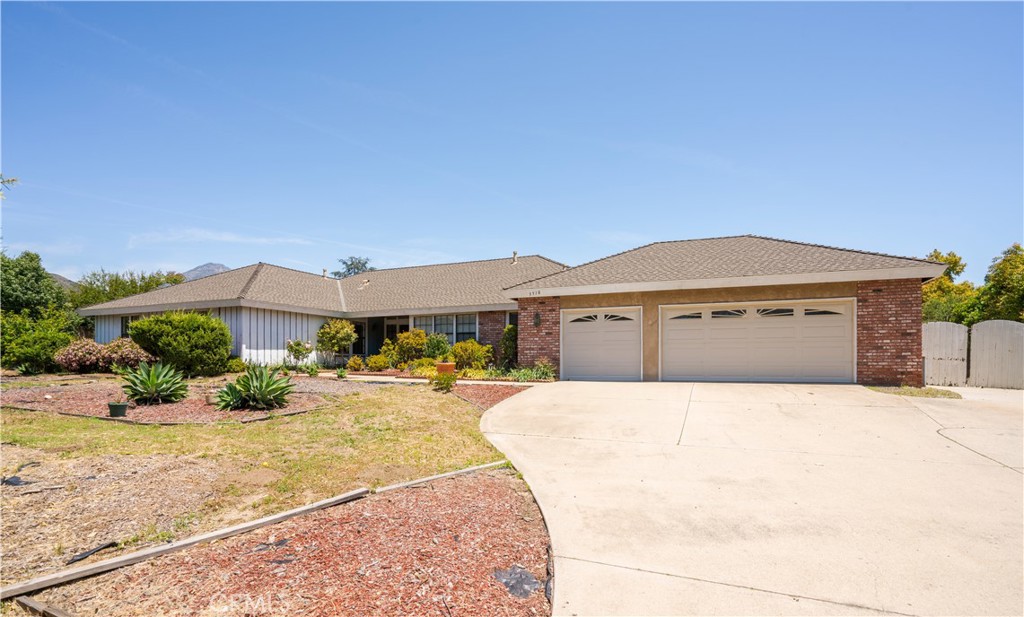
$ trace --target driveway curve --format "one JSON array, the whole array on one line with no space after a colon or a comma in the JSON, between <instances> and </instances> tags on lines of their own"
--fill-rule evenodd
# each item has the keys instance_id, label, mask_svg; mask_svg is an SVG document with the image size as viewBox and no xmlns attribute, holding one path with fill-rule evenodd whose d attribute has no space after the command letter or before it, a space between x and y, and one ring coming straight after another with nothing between
<instances>
[{"instance_id":1,"label":"driveway curve","mask_svg":"<svg viewBox=\"0 0 1024 617\"><path fill-rule=\"evenodd\" d=\"M535 494L551 533L555 565L553 608L556 615L825 614L1021 614L1024 530L1021 437L1023 397L1020 391L959 389L965 400L913 399L879 393L853 385L609 383L561 382L532 388L493 407L481 420L483 432L519 469Z\"/></svg>"}]
</instances>

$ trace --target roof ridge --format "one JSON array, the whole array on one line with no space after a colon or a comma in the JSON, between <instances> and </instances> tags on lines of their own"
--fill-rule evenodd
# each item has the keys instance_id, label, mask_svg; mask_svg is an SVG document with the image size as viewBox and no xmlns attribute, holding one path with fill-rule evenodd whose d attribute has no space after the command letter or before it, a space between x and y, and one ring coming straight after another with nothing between
<instances>
[{"instance_id":1,"label":"roof ridge","mask_svg":"<svg viewBox=\"0 0 1024 617\"><path fill-rule=\"evenodd\" d=\"M444 266L463 265L474 263L481 263L508 260L506 261L511 261L511 256L507 257L501 257L488 259L468 260L464 261L448 262L436 264L427 264L376 269L371 271L361 272L338 280L343 280L350 278L367 274L369 272L384 272L417 268L438 267ZM534 257L542 259L562 266L566 265L538 254L532 254L530 255L518 255L517 258L522 259Z\"/></svg>"},{"instance_id":2,"label":"roof ridge","mask_svg":"<svg viewBox=\"0 0 1024 617\"><path fill-rule=\"evenodd\" d=\"M249 279L243 286L238 296L239 299L244 299L247 293L250 289L252 285L263 268L265 264L263 262L259 262L253 272Z\"/></svg>"},{"instance_id":3,"label":"roof ridge","mask_svg":"<svg viewBox=\"0 0 1024 617\"><path fill-rule=\"evenodd\" d=\"M899 259L903 259L938 265L944 265L939 262L915 257L911 257L879 252L845 248L828 245L798 241L752 234L748 234L749 237L804 246L834 250Z\"/></svg>"}]
</instances>

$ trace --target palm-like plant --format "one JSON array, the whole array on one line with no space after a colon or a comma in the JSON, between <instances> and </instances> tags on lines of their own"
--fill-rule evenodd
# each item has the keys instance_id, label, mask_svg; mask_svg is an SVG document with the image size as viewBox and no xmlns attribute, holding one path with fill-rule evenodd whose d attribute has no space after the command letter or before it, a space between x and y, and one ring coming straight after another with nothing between
<instances>
[{"instance_id":1,"label":"palm-like plant","mask_svg":"<svg viewBox=\"0 0 1024 617\"><path fill-rule=\"evenodd\" d=\"M293 391L294 387L289 377L278 377L278 370L270 371L265 367L259 366L252 366L233 383L229 383L217 393L217 408L222 410L243 409L243 408L264 410L282 407L286 404L288 395Z\"/></svg>"},{"instance_id":2,"label":"palm-like plant","mask_svg":"<svg viewBox=\"0 0 1024 617\"><path fill-rule=\"evenodd\" d=\"M151 365L142 361L136 369L126 369L123 378L125 382L122 388L127 398L139 404L147 405L180 401L187 396L187 387L182 373L171 366L158 363Z\"/></svg>"}]
</instances>

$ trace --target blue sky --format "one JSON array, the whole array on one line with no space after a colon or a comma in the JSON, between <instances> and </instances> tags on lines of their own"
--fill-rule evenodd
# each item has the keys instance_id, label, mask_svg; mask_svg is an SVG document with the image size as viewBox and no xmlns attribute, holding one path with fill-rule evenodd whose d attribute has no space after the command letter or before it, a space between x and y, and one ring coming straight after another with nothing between
<instances>
[{"instance_id":1,"label":"blue sky","mask_svg":"<svg viewBox=\"0 0 1024 617\"><path fill-rule=\"evenodd\" d=\"M366 255L382 267L538 253L574 265L652 241L751 233L919 257L933 248L958 251L969 263L967 277L980 282L991 258L1024 235L1024 110L1022 4L785 3L781 4L615 4L79 3L2 3L2 172L21 179L2 206L3 241L9 253L35 249L50 270L75 278L93 269L186 269L211 260L236 268L259 260L316 272L346 255Z\"/></svg>"}]
</instances>

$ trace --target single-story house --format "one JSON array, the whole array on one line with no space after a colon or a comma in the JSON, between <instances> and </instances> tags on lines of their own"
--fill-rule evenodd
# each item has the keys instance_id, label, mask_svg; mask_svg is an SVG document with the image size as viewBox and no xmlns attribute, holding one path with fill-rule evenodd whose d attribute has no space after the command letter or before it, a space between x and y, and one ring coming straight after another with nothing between
<instances>
[{"instance_id":1,"label":"single-story house","mask_svg":"<svg viewBox=\"0 0 1024 617\"><path fill-rule=\"evenodd\" d=\"M530 364L544 357L557 366L562 379L653 381L690 380L822 382L923 385L921 342L921 284L943 274L944 263L748 235L655 243L571 268L539 256L372 271L337 280L262 263L81 310L81 314L96 316L96 340L103 342L122 335L128 321L141 315L173 309L205 309L227 322L235 339L235 354L250 361L271 363L283 360L285 338L314 340L318 326L332 316L353 320L361 336L351 353L373 354L385 339L412 327L447 334L451 341L472 338L493 346L507 323L518 323L520 364Z\"/></svg>"}]
</instances>

